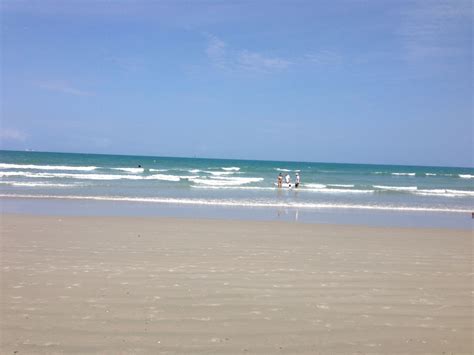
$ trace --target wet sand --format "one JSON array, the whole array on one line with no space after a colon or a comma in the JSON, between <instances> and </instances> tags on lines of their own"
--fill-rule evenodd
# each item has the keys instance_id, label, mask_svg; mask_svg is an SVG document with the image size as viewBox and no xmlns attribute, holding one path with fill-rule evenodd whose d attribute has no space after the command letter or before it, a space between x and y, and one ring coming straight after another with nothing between
<instances>
[{"instance_id":1,"label":"wet sand","mask_svg":"<svg viewBox=\"0 0 474 355\"><path fill-rule=\"evenodd\" d=\"M136 353L199 354L279 354L384 353L473 354L473 238L471 230L379 228L270 222L124 217L69 217L1 215L1 354L73 353L122 354Z\"/></svg>"}]
</instances>

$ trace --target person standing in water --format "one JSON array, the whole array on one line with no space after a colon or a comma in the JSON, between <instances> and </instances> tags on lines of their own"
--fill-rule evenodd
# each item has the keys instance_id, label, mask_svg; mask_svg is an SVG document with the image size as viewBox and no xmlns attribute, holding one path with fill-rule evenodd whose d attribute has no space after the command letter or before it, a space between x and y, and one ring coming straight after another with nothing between
<instances>
[{"instance_id":1,"label":"person standing in water","mask_svg":"<svg viewBox=\"0 0 474 355\"><path fill-rule=\"evenodd\" d=\"M277 183L278 188L281 188L282 186L283 177L281 173L279 173Z\"/></svg>"},{"instance_id":2,"label":"person standing in water","mask_svg":"<svg viewBox=\"0 0 474 355\"><path fill-rule=\"evenodd\" d=\"M298 172L296 173L295 188L299 188L298 187L300 183L300 176Z\"/></svg>"},{"instance_id":3,"label":"person standing in water","mask_svg":"<svg viewBox=\"0 0 474 355\"><path fill-rule=\"evenodd\" d=\"M291 179L289 174L287 173L285 177L285 180L289 188L290 186L291 188Z\"/></svg>"}]
</instances>

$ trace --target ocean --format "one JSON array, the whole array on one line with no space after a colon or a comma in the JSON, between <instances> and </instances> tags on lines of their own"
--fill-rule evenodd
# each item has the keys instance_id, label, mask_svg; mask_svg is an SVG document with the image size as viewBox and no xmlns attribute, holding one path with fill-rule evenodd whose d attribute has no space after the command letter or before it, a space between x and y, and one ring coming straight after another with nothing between
<instances>
[{"instance_id":1,"label":"ocean","mask_svg":"<svg viewBox=\"0 0 474 355\"><path fill-rule=\"evenodd\" d=\"M199 208L207 208L221 211L245 211L250 215L261 213L278 216L301 215L307 220L318 220L322 213L356 215L366 212L390 212L392 217L398 214L413 216L430 215L433 220L445 220L448 215L459 221L459 215L466 219L464 227L472 225L467 220L474 208L474 168L468 168L324 163L236 160L112 155L0 151L0 194L3 210L11 211L12 200L24 200L35 201L35 208L39 208L38 201L80 201L83 207L85 201L101 201L124 206L146 206L147 211L162 210L167 206L178 211L180 206L191 214ZM276 186L278 173L290 175L292 188ZM298 188L294 188L296 172L300 174L302 182Z\"/></svg>"}]
</instances>

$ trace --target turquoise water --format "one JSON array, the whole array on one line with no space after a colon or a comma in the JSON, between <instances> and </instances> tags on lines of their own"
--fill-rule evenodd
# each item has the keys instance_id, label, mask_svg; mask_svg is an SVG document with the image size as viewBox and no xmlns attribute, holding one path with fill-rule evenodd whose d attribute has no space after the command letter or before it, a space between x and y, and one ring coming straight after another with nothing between
<instances>
[{"instance_id":1,"label":"turquoise water","mask_svg":"<svg viewBox=\"0 0 474 355\"><path fill-rule=\"evenodd\" d=\"M53 153L0 151L0 195L4 198L15 197L19 198L110 201L117 203L133 202L159 205L228 207L276 209L286 208L297 209L305 212L334 210L355 211L390 211L404 213L466 214L474 210L474 168L404 166L262 161L155 157ZM277 188L276 183L278 173L290 174L292 187ZM296 189L293 185L297 171L301 177L301 185Z\"/></svg>"}]
</instances>

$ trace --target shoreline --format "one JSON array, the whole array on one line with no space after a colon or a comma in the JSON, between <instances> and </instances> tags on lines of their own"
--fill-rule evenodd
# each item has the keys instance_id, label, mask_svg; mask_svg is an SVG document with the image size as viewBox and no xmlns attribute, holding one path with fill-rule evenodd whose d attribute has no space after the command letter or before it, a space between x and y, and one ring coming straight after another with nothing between
<instances>
[{"instance_id":1,"label":"shoreline","mask_svg":"<svg viewBox=\"0 0 474 355\"><path fill-rule=\"evenodd\" d=\"M115 196L106 196L68 195L64 196L60 195L56 195L0 194L0 199L33 199L83 201L123 202L150 204L194 206L199 206L249 208L289 208L307 210L317 210L319 209L332 210L380 211L395 212L414 212L464 214L474 213L471 209L455 209L426 207L392 206L363 205L351 204L335 204L325 203L321 204L309 203L289 203L267 202L260 202L248 203L244 201L211 200L192 198L133 197Z\"/></svg>"},{"instance_id":2,"label":"shoreline","mask_svg":"<svg viewBox=\"0 0 474 355\"><path fill-rule=\"evenodd\" d=\"M1 214L1 224L2 350L6 352L33 353L167 353L224 354L247 353L255 354L372 353L472 353L472 232L460 230L304 224L273 221L248 221L177 218L91 216L36 216Z\"/></svg>"},{"instance_id":3,"label":"shoreline","mask_svg":"<svg viewBox=\"0 0 474 355\"><path fill-rule=\"evenodd\" d=\"M162 221L178 223L182 221L196 223L221 223L252 224L259 225L268 224L275 227L280 225L285 226L304 226L308 228L312 227L325 229L328 228L345 231L355 230L359 229L384 232L390 231L394 232L398 231L403 232L424 232L447 233L451 232L460 233L465 233L471 231L461 228L446 228L418 226L396 226L378 225L356 224L305 222L286 220L271 220L230 218L208 217L201 217L154 215L129 215L125 216L115 215L81 215L62 213L52 213L48 212L44 214L36 213L22 213L0 212L0 223L2 218L14 218L39 219L44 218L61 219L66 219L119 220L128 219L134 222L145 221L152 223Z\"/></svg>"},{"instance_id":4,"label":"shoreline","mask_svg":"<svg viewBox=\"0 0 474 355\"><path fill-rule=\"evenodd\" d=\"M471 212L456 213L419 211L364 210L337 208L315 208L279 207L257 207L223 206L149 202L76 199L69 199L64 197L46 198L0 197L0 213L7 213L31 215L54 215L77 216L166 217L193 218L250 221L282 221L309 224L357 225L362 226L385 227L415 227L472 230L474 226L474 220L471 216Z\"/></svg>"},{"instance_id":5,"label":"shoreline","mask_svg":"<svg viewBox=\"0 0 474 355\"><path fill-rule=\"evenodd\" d=\"M44 198L0 197L0 213L35 215L54 215L77 216L168 217L250 221L281 221L310 224L354 225L380 227L407 227L434 228L472 230L474 220L471 216L471 212L456 213L442 212L412 211L365 210L336 208L316 208L312 209L292 207L251 207L202 205L131 201L90 200L81 198L71 199L61 197L48 199Z\"/></svg>"}]
</instances>

